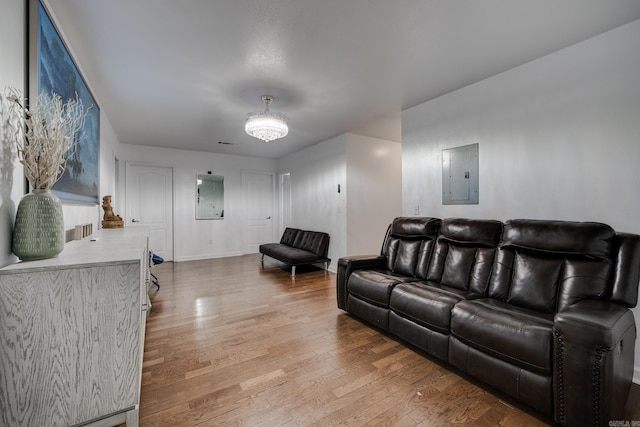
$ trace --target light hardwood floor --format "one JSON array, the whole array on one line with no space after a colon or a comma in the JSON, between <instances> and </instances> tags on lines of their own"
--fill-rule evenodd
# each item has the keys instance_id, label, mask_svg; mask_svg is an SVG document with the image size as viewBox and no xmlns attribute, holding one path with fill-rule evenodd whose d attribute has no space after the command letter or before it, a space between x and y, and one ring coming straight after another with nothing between
<instances>
[{"instance_id":1,"label":"light hardwood floor","mask_svg":"<svg viewBox=\"0 0 640 427\"><path fill-rule=\"evenodd\" d=\"M381 426L434 426L459 425L490 426L543 426L551 424L551 420L531 411L499 393L349 316L336 307L335 275L315 268L299 268L297 278L291 279L287 266L266 257L262 267L257 254L237 257L163 264L154 267L153 272L160 280L161 290L151 292L153 306L147 323L140 414L140 426ZM625 415L629 420L640 419L640 393L635 385Z\"/></svg>"}]
</instances>

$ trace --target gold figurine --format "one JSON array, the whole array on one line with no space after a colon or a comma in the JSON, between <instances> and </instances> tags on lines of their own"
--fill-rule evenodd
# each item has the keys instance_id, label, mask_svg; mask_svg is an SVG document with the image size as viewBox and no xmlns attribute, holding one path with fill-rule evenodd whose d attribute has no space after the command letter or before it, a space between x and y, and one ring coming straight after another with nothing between
<instances>
[{"instance_id":1,"label":"gold figurine","mask_svg":"<svg viewBox=\"0 0 640 427\"><path fill-rule=\"evenodd\" d=\"M102 228L124 228L124 223L122 219L119 215L114 214L113 209L111 205L111 195L107 195L103 197L102 207L104 211L104 217L102 223Z\"/></svg>"}]
</instances>

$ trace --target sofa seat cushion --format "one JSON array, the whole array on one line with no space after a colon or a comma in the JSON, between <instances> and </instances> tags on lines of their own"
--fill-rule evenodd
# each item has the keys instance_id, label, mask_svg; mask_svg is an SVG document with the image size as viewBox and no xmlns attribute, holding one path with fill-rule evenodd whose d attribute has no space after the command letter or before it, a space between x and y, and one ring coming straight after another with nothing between
<instances>
[{"instance_id":1,"label":"sofa seat cushion","mask_svg":"<svg viewBox=\"0 0 640 427\"><path fill-rule=\"evenodd\" d=\"M483 298L474 300L464 300L455 305L451 314L451 334L468 345L492 356L532 372L548 375L552 374L553 328L553 315L543 314L494 299Z\"/></svg>"},{"instance_id":2,"label":"sofa seat cushion","mask_svg":"<svg viewBox=\"0 0 640 427\"><path fill-rule=\"evenodd\" d=\"M385 307L389 307L389 302L391 291L396 284L417 279L395 274L392 272L380 270L357 270L352 273L348 281L348 291L359 298L377 306Z\"/></svg>"},{"instance_id":3,"label":"sofa seat cushion","mask_svg":"<svg viewBox=\"0 0 640 427\"><path fill-rule=\"evenodd\" d=\"M287 264L292 265L308 264L321 260L319 256L307 250L297 248L278 243L268 243L260 246L260 252Z\"/></svg>"},{"instance_id":4,"label":"sofa seat cushion","mask_svg":"<svg viewBox=\"0 0 640 427\"><path fill-rule=\"evenodd\" d=\"M432 282L409 282L397 284L391 292L390 307L396 313L420 325L440 333L448 335L450 331L451 310L455 304L467 298L478 297L478 295L462 290L442 285Z\"/></svg>"}]
</instances>

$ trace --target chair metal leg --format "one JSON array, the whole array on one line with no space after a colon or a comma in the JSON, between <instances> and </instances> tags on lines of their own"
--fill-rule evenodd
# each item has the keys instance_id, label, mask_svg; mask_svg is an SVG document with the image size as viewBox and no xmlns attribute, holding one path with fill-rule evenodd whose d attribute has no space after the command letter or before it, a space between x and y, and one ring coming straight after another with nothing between
<instances>
[{"instance_id":1,"label":"chair metal leg","mask_svg":"<svg viewBox=\"0 0 640 427\"><path fill-rule=\"evenodd\" d=\"M150 273L150 274L152 278L152 283L158 287L159 290L160 288L159 281L157 277L152 273Z\"/></svg>"}]
</instances>

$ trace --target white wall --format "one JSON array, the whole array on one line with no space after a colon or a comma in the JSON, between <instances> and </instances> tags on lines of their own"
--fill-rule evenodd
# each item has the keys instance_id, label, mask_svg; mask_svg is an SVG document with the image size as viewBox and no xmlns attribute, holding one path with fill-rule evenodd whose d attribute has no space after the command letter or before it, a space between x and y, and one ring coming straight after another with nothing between
<instances>
[{"instance_id":1,"label":"white wall","mask_svg":"<svg viewBox=\"0 0 640 427\"><path fill-rule=\"evenodd\" d=\"M121 144L104 110L101 110L100 141L100 205L102 202L102 197L108 195L112 195L112 206L115 212L119 211L121 207L119 195L124 194L124 164L121 158ZM120 162L120 176L116 177L115 162L116 156ZM101 207L98 207L99 220L101 221L104 213Z\"/></svg>"},{"instance_id":2,"label":"white wall","mask_svg":"<svg viewBox=\"0 0 640 427\"><path fill-rule=\"evenodd\" d=\"M175 260L206 258L241 254L243 233L241 218L243 214L241 176L242 171L267 171L275 174L275 160L230 156L143 147L121 144L108 118L108 111L100 110L100 199L107 194L112 195L114 211L122 216L126 208L124 199L125 165L127 161L168 165L174 166L175 204ZM3 20L0 29L0 91L8 84L25 89L25 3L12 0L0 0ZM17 205L24 192L22 167L6 150L4 143L0 161L0 172L2 179L0 183L0 267L17 260L11 253L11 235ZM195 221L195 175L209 170L221 171L226 178L225 187L225 219L218 221ZM63 203L65 229L73 229L75 225L91 222L97 230L103 214L100 204L94 205L71 204ZM52 18L82 72L82 65L62 29L53 14ZM115 176L114 163L116 156L119 161L119 175ZM91 77L83 73L87 83L91 88ZM100 100L96 100L100 107Z\"/></svg>"},{"instance_id":3,"label":"white wall","mask_svg":"<svg viewBox=\"0 0 640 427\"><path fill-rule=\"evenodd\" d=\"M100 186L99 197L99 204L75 204L63 203L63 211L65 226L66 230L72 229L77 225L81 224L92 223L95 231L101 228L101 222L103 215L103 211L101 207L102 199L103 195L112 195L116 194L114 175L114 157L119 149L120 143L110 122L104 110L100 110L100 148L99 171ZM112 205L117 212L118 202L115 197ZM96 101L99 106L99 99Z\"/></svg>"},{"instance_id":4,"label":"white wall","mask_svg":"<svg viewBox=\"0 0 640 427\"><path fill-rule=\"evenodd\" d=\"M25 38L21 36L24 34L25 8L24 3L13 0L0 0L0 10L2 10L2 23L0 27L0 90L4 94L6 86L12 86L20 89L24 92L25 83L24 78L24 66ZM16 261L16 257L11 253L11 236L18 202L24 193L24 181L22 165L15 158L15 148L12 143L6 141L2 126L0 126L0 141L2 149L0 153L0 267L4 266ZM0 120L5 123L6 115L0 106Z\"/></svg>"},{"instance_id":5,"label":"white wall","mask_svg":"<svg viewBox=\"0 0 640 427\"><path fill-rule=\"evenodd\" d=\"M526 218L588 220L608 223L618 231L640 233L640 20L627 25L403 112L403 213L412 216L414 206L419 204L421 216L491 218L495 219ZM441 149L478 142L479 146L480 204L471 206L442 206L441 201ZM636 342L635 382L640 382L640 342ZM640 309L634 309L637 324L640 319Z\"/></svg>"},{"instance_id":6,"label":"white wall","mask_svg":"<svg viewBox=\"0 0 640 427\"><path fill-rule=\"evenodd\" d=\"M331 139L285 157L278 161L278 173L290 173L292 209L291 216L291 227L322 232L330 234L329 255L332 260L329 270L334 271L339 257L345 256L347 249L346 222L346 200L348 192L346 186L346 144L347 136L344 134ZM343 189L340 194L336 191L338 184Z\"/></svg>"},{"instance_id":7,"label":"white wall","mask_svg":"<svg viewBox=\"0 0 640 427\"><path fill-rule=\"evenodd\" d=\"M379 254L387 228L394 218L402 214L402 148L401 143L351 134L347 134L346 154L347 158L347 188L349 192L347 203L347 255Z\"/></svg>"},{"instance_id":8,"label":"white wall","mask_svg":"<svg viewBox=\"0 0 640 427\"><path fill-rule=\"evenodd\" d=\"M335 271L338 259L348 255L378 254L387 228L393 218L401 214L401 147L400 143L346 133L278 160L278 173L290 173L292 209L291 227L326 232L330 235L329 256L332 260L330 270Z\"/></svg>"},{"instance_id":9,"label":"white wall","mask_svg":"<svg viewBox=\"0 0 640 427\"><path fill-rule=\"evenodd\" d=\"M173 167L174 179L174 261L182 261L240 255L245 253L244 240L246 225L242 181L242 171L255 171L276 173L276 161L272 159L209 153L134 145L121 144L119 154L122 170L126 161L144 164L169 166ZM224 220L195 220L196 174L205 174L209 171L224 176L225 212ZM123 205L121 216L125 219L126 207Z\"/></svg>"},{"instance_id":10,"label":"white wall","mask_svg":"<svg viewBox=\"0 0 640 427\"><path fill-rule=\"evenodd\" d=\"M3 15L0 33L0 90L4 91L7 86L13 86L26 93L26 82L24 77L26 73L25 60L26 44L25 3L8 0L0 0L0 9ZM26 191L22 166L15 156L15 148L13 142L5 140L0 127L0 138L2 142L2 151L0 159L0 173L2 177L0 184L0 267L17 261L16 257L11 252L11 236L16 211L20 200ZM65 229L73 229L76 224L83 224L90 222L94 224L94 229L98 226L99 214L98 205L80 205L63 203L63 210ZM103 147L109 149L114 142L104 137L101 131L101 191L104 177L109 177L109 169L103 166ZM101 121L109 126L107 117L102 114ZM72 56L74 50L69 46ZM63 38L65 32L61 31Z\"/></svg>"},{"instance_id":11,"label":"white wall","mask_svg":"<svg viewBox=\"0 0 640 427\"><path fill-rule=\"evenodd\" d=\"M0 90L4 91L6 86L14 86L26 94L26 83L24 77L26 73L26 48L25 3L12 0L0 0L0 10L2 10L2 23L0 29ZM2 143L2 150L0 154L0 226L0 267L18 260L11 252L11 237L17 206L25 191L24 178L22 166L17 160L13 143L5 141L0 126L0 139ZM100 160L100 195L109 194L113 180L113 154L117 149L119 142L104 111L101 111ZM94 229L97 229L101 214L99 205L63 204L63 210L65 229L73 229L76 225L90 222L94 224ZM85 79L90 87L90 76L84 75ZM75 57L72 46L68 44L71 55ZM63 38L66 38L63 30L58 28ZM51 16L55 23L55 16Z\"/></svg>"}]
</instances>

